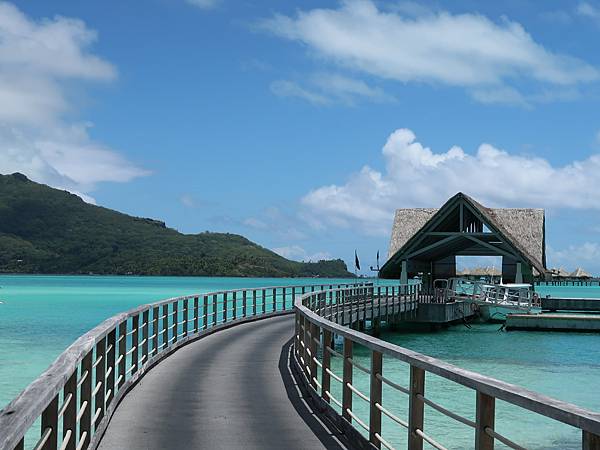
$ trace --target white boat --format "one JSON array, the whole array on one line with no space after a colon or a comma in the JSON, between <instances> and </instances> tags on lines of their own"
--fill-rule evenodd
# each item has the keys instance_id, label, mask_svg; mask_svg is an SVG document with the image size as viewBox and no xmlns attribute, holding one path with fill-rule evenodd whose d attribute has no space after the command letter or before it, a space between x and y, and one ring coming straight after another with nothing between
<instances>
[{"instance_id":1,"label":"white boat","mask_svg":"<svg viewBox=\"0 0 600 450\"><path fill-rule=\"evenodd\" d=\"M508 314L541 314L541 305L538 297L533 290L531 284L514 284L508 283L492 284L460 278L452 278L447 280L437 280L435 282L446 281L446 285L443 289L444 301L462 301L471 305L471 309L478 314L483 321L504 322ZM443 293L438 286L436 294Z\"/></svg>"}]
</instances>

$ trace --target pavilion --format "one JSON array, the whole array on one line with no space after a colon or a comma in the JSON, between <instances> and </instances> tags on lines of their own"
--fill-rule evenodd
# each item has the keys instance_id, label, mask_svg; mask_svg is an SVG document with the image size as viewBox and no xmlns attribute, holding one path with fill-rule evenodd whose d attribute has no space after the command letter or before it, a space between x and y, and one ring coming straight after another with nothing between
<instances>
[{"instance_id":1,"label":"pavilion","mask_svg":"<svg viewBox=\"0 0 600 450\"><path fill-rule=\"evenodd\" d=\"M502 280L506 283L532 283L535 277L546 278L548 272L546 268L545 239L545 214L543 209L501 209L485 207L467 195L459 193L449 199L440 209L427 208L398 209L395 214L387 262L382 267L379 274L380 278L397 279L403 284L415 276L422 277L424 289L430 288L435 279L445 279L456 276L456 256L502 256Z\"/></svg>"}]
</instances>

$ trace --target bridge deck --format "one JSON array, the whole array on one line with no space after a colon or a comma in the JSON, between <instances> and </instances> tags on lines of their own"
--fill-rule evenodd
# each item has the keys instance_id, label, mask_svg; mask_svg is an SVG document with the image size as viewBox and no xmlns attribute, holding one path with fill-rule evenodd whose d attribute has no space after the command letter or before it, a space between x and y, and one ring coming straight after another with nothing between
<instances>
[{"instance_id":1,"label":"bridge deck","mask_svg":"<svg viewBox=\"0 0 600 450\"><path fill-rule=\"evenodd\" d=\"M293 316L283 316L240 325L216 333L184 347L152 369L123 399L116 411L99 446L101 450L128 449L238 449L317 449L321 448L342 449L341 445L319 421L301 398L287 367L288 350L294 327Z\"/></svg>"}]
</instances>

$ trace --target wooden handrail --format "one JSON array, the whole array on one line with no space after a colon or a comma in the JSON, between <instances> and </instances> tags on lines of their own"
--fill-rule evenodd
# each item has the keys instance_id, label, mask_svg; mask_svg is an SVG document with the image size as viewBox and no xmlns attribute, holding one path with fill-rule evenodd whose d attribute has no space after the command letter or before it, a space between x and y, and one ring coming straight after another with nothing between
<instances>
[{"instance_id":1,"label":"wooden handrail","mask_svg":"<svg viewBox=\"0 0 600 450\"><path fill-rule=\"evenodd\" d=\"M34 423L41 418L38 446L42 449L54 449L60 444L69 429L75 430L74 421L80 417L80 433L70 432L68 448L84 449L98 442L98 433L102 433L110 417L107 413L114 408L113 403L127 391L127 387L142 376L149 367L181 346L203 335L233 324L270 316L292 312L295 296L309 289L314 292L335 286L361 286L366 283L320 283L312 285L273 286L186 295L139 306L111 317L76 340L47 369L0 412L0 450L22 449L26 435ZM60 421L58 411L63 404L66 420ZM95 379L92 392L92 371ZM244 310L238 312L240 301ZM283 298L282 302L276 301L279 296ZM61 399L67 398L68 404Z\"/></svg>"},{"instance_id":2,"label":"wooden handrail","mask_svg":"<svg viewBox=\"0 0 600 450\"><path fill-rule=\"evenodd\" d=\"M346 383L351 381L352 345L357 344L370 349L372 355L370 416L373 424L369 434L371 444L380 447L382 435L380 427L380 403L381 375L383 363L378 360L383 355L409 364L411 377L409 389L409 449L422 448L424 436L423 427L423 408L430 400L425 401L424 382L426 373L430 373L475 390L477 394L475 449L492 449L495 438L505 443L511 441L494 431L494 420L495 400L498 399L561 422L582 430L582 449L600 448L600 414L503 381L461 368L448 363L381 340L350 328L344 322L344 311L352 311L357 306L386 315L389 308L372 308L374 301L373 288L368 287L363 289L338 289L334 295L330 295L337 303L322 306L314 311L315 298L323 293L318 292L305 294L295 300L296 320L302 322L305 327L317 328L330 338L335 335L342 338L344 343L344 360L343 367L345 399L341 414L352 427L352 403ZM420 299L420 288L410 285L391 288L391 297L407 295L411 299ZM302 343L303 335L298 335L295 341ZM443 412L444 408L437 405L437 410ZM381 306L381 298L378 293L377 300ZM327 360L327 371L331 363ZM360 311L356 314L360 320Z\"/></svg>"}]
</instances>

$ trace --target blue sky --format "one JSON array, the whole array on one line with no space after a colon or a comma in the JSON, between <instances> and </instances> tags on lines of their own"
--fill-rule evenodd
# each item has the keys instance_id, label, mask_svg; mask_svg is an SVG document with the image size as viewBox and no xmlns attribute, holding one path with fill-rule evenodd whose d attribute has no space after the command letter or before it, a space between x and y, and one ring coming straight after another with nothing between
<instances>
[{"instance_id":1,"label":"blue sky","mask_svg":"<svg viewBox=\"0 0 600 450\"><path fill-rule=\"evenodd\" d=\"M460 189L490 207L545 207L549 266L582 267L600 274L600 51L600 2L518 1L492 2L305 1L301 2L206 0L147 0L143 2L24 1L0 4L0 173L21 171L35 180L78 193L88 201L135 215L159 218L182 232L223 231L239 233L292 259L343 258L351 265L356 247L365 267L373 263L377 249L386 256L394 208L438 206Z\"/></svg>"}]
</instances>

